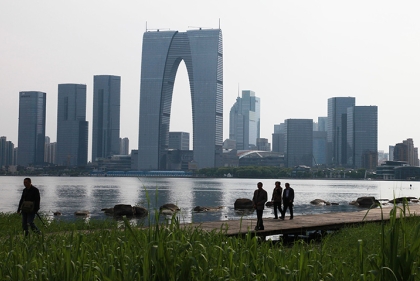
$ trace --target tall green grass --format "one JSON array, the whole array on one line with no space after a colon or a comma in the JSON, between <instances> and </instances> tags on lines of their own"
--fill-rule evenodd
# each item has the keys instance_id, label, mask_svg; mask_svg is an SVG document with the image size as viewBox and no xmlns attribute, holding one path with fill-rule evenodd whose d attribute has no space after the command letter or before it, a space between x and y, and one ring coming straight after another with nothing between
<instances>
[{"instance_id":1,"label":"tall green grass","mask_svg":"<svg viewBox=\"0 0 420 281\"><path fill-rule=\"evenodd\" d=\"M197 228L182 224L174 217L170 221L161 222L158 212L154 218L149 218L150 222L159 222L147 228L134 226L127 220L119 227L114 220L81 222L51 222L47 228L41 226L42 235L32 234L26 238L22 235L19 215L0 214L0 280L242 280L296 280L300 281L315 280L419 280L420 238L419 234L420 218L411 216L407 207L394 207L391 214L391 220L387 223L370 223L363 226L346 228L328 237L319 243L306 243L300 240L291 246L261 240L250 233L243 238L226 236L223 230L215 230L209 233Z\"/></svg>"}]
</instances>

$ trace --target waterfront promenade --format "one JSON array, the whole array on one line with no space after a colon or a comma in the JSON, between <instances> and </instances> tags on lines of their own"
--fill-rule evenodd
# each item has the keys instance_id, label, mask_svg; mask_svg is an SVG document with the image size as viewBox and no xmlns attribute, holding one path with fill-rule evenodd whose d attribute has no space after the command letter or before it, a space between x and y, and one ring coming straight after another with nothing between
<instances>
[{"instance_id":1,"label":"waterfront promenade","mask_svg":"<svg viewBox=\"0 0 420 281\"><path fill-rule=\"evenodd\" d=\"M256 219L231 220L225 221L218 221L186 224L190 226L199 227L205 231L222 230L229 236L241 236L250 233L259 236L284 235L306 235L308 231L314 231L318 230L323 231L337 230L346 226L356 225L371 222L379 222L383 220L389 220L392 207L386 207L381 209L377 208L369 210L364 209L356 212L345 212L317 214L294 216L294 220L290 220L286 213L286 220L274 219L271 217L264 217L264 230L255 231ZM406 210L405 216L413 215L420 216L420 204L410 204ZM399 219L401 211L398 208L397 216Z\"/></svg>"}]
</instances>

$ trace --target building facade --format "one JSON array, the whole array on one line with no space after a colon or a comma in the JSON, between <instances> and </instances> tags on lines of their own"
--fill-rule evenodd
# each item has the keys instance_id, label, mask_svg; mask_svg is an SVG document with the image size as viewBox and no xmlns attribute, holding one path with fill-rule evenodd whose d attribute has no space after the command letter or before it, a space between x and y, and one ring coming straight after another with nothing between
<instances>
[{"instance_id":1,"label":"building facade","mask_svg":"<svg viewBox=\"0 0 420 281\"><path fill-rule=\"evenodd\" d=\"M376 169L378 162L378 110L377 106L354 106L347 109L347 166L354 168L363 168L371 170Z\"/></svg>"},{"instance_id":2,"label":"building facade","mask_svg":"<svg viewBox=\"0 0 420 281\"><path fill-rule=\"evenodd\" d=\"M165 169L164 156L169 147L169 130L173 88L176 74L180 62L184 61L188 73L192 102L193 128L193 158L198 168L215 167L221 166L223 138L223 54L222 33L220 29L203 29L189 30L185 32L171 31L161 31L145 32L143 36L143 45L141 71L138 157L140 170L148 170Z\"/></svg>"},{"instance_id":3,"label":"building facade","mask_svg":"<svg viewBox=\"0 0 420 281\"><path fill-rule=\"evenodd\" d=\"M14 145L11 141L7 141L7 139L5 136L1 136L3 137L0 137L0 169L3 167L7 166L14 165L13 161L13 157Z\"/></svg>"},{"instance_id":4,"label":"building facade","mask_svg":"<svg viewBox=\"0 0 420 281\"><path fill-rule=\"evenodd\" d=\"M57 127L56 162L59 166L67 166L71 167L80 166L84 166L87 164L88 150L88 123L86 120L86 85L80 84L59 84L58 89Z\"/></svg>"},{"instance_id":5,"label":"building facade","mask_svg":"<svg viewBox=\"0 0 420 281\"><path fill-rule=\"evenodd\" d=\"M129 140L126 136L125 138L120 138L120 155L129 155Z\"/></svg>"},{"instance_id":6,"label":"building facade","mask_svg":"<svg viewBox=\"0 0 420 281\"><path fill-rule=\"evenodd\" d=\"M22 166L37 165L43 165L44 163L45 130L46 112L46 93L37 91L24 91L19 93L19 112L18 145L19 148L17 158L17 164Z\"/></svg>"},{"instance_id":7,"label":"building facade","mask_svg":"<svg viewBox=\"0 0 420 281\"><path fill-rule=\"evenodd\" d=\"M286 167L292 167L302 165L308 166L312 166L313 158L313 119L286 119L285 122L285 159Z\"/></svg>"},{"instance_id":8,"label":"building facade","mask_svg":"<svg viewBox=\"0 0 420 281\"><path fill-rule=\"evenodd\" d=\"M248 90L242 90L242 97L238 97L235 103L230 110L230 116L229 139L232 139L236 141L236 145L238 150L256 149L257 143L257 139L260 138L260 99L255 96L255 92Z\"/></svg>"},{"instance_id":9,"label":"building facade","mask_svg":"<svg viewBox=\"0 0 420 281\"><path fill-rule=\"evenodd\" d=\"M272 135L272 151L275 152L282 154L284 154L285 144L285 124L283 123L279 123L281 124L275 124L274 127L274 132Z\"/></svg>"},{"instance_id":10,"label":"building facade","mask_svg":"<svg viewBox=\"0 0 420 281\"><path fill-rule=\"evenodd\" d=\"M325 131L314 131L313 134L313 164L314 166L319 165L326 165L327 161L327 132Z\"/></svg>"},{"instance_id":11,"label":"building facade","mask_svg":"<svg viewBox=\"0 0 420 281\"><path fill-rule=\"evenodd\" d=\"M328 99L327 133L327 164L337 166L342 166L347 164L347 121L347 108L355 106L355 97L334 97Z\"/></svg>"},{"instance_id":12,"label":"building facade","mask_svg":"<svg viewBox=\"0 0 420 281\"><path fill-rule=\"evenodd\" d=\"M92 160L93 162L100 158L106 158L115 155L119 155L120 151L120 99L121 77L119 76L105 75L96 75L94 78L93 113L92 138Z\"/></svg>"},{"instance_id":13,"label":"building facade","mask_svg":"<svg viewBox=\"0 0 420 281\"><path fill-rule=\"evenodd\" d=\"M407 162L410 166L419 166L418 152L418 148L414 147L414 143L413 139L409 138L409 139L405 140L404 139L402 143L399 143L394 146L393 153L393 159L396 161L403 161Z\"/></svg>"},{"instance_id":14,"label":"building facade","mask_svg":"<svg viewBox=\"0 0 420 281\"><path fill-rule=\"evenodd\" d=\"M180 150L189 150L189 142L190 136L188 132L169 132L169 149Z\"/></svg>"}]
</instances>

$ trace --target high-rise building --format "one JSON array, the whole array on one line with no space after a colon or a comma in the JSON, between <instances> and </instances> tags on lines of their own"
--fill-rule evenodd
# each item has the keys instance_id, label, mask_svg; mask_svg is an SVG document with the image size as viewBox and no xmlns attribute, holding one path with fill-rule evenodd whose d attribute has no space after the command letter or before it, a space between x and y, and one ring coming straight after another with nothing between
<instances>
[{"instance_id":1,"label":"high-rise building","mask_svg":"<svg viewBox=\"0 0 420 281\"><path fill-rule=\"evenodd\" d=\"M126 136L125 138L120 138L120 155L129 155L129 140Z\"/></svg>"},{"instance_id":2,"label":"high-rise building","mask_svg":"<svg viewBox=\"0 0 420 281\"><path fill-rule=\"evenodd\" d=\"M48 140L48 144L46 141L45 146L44 161L47 163L53 164L57 164L56 157L57 146L57 142L49 142Z\"/></svg>"},{"instance_id":3,"label":"high-rise building","mask_svg":"<svg viewBox=\"0 0 420 281\"><path fill-rule=\"evenodd\" d=\"M255 96L255 92L248 90L242 90L242 97L238 97L235 103L230 110L230 116L229 139L235 140L237 149L240 150L256 149L257 143L257 139L260 138L260 99Z\"/></svg>"},{"instance_id":4,"label":"high-rise building","mask_svg":"<svg viewBox=\"0 0 420 281\"><path fill-rule=\"evenodd\" d=\"M86 120L86 85L82 84L59 84L58 89L57 127L57 142L56 161L59 166L84 166L87 164L88 144L88 123Z\"/></svg>"},{"instance_id":5,"label":"high-rise building","mask_svg":"<svg viewBox=\"0 0 420 281\"><path fill-rule=\"evenodd\" d=\"M314 165L325 165L327 161L327 132L325 131L314 131L313 134L313 159Z\"/></svg>"},{"instance_id":6,"label":"high-rise building","mask_svg":"<svg viewBox=\"0 0 420 281\"><path fill-rule=\"evenodd\" d=\"M37 165L44 165L44 159L45 130L46 110L46 92L30 91L23 91L19 93L19 118L18 141L18 147L19 147L17 159L17 164L22 166Z\"/></svg>"},{"instance_id":7,"label":"high-rise building","mask_svg":"<svg viewBox=\"0 0 420 281\"><path fill-rule=\"evenodd\" d=\"M396 161L403 161L407 162L410 166L419 166L418 152L418 148L414 147L414 143L412 138L408 138L410 139L405 140L401 143L396 144L393 151L393 159Z\"/></svg>"},{"instance_id":8,"label":"high-rise building","mask_svg":"<svg viewBox=\"0 0 420 281\"><path fill-rule=\"evenodd\" d=\"M389 145L389 153L388 151L389 157L389 161L394 161L394 152L395 146Z\"/></svg>"},{"instance_id":9,"label":"high-rise building","mask_svg":"<svg viewBox=\"0 0 420 281\"><path fill-rule=\"evenodd\" d=\"M94 78L93 114L92 137L92 161L96 161L99 158L106 158L115 155L119 155L120 151L120 97L121 77L119 76L105 75L96 75Z\"/></svg>"},{"instance_id":10,"label":"high-rise building","mask_svg":"<svg viewBox=\"0 0 420 281\"><path fill-rule=\"evenodd\" d=\"M7 141L7 139L5 136L1 136L3 137L0 137L0 170L1 168L1 167L6 166L13 165L13 155L14 145L11 141Z\"/></svg>"},{"instance_id":11,"label":"high-rise building","mask_svg":"<svg viewBox=\"0 0 420 281\"><path fill-rule=\"evenodd\" d=\"M281 123L279 124L275 124L274 127L274 132L272 135L272 150L273 152L277 152L281 154L284 154L285 148L285 132L286 134L285 127L285 123Z\"/></svg>"},{"instance_id":12,"label":"high-rise building","mask_svg":"<svg viewBox=\"0 0 420 281\"><path fill-rule=\"evenodd\" d=\"M264 138L257 138L257 150L262 151L271 151L271 146L269 142L268 143L268 139Z\"/></svg>"},{"instance_id":13,"label":"high-rise building","mask_svg":"<svg viewBox=\"0 0 420 281\"><path fill-rule=\"evenodd\" d=\"M189 150L189 139L190 137L188 132L169 132L169 149L184 150Z\"/></svg>"},{"instance_id":14,"label":"high-rise building","mask_svg":"<svg viewBox=\"0 0 420 281\"><path fill-rule=\"evenodd\" d=\"M327 131L327 129L328 117L318 117L318 126L317 131Z\"/></svg>"},{"instance_id":15,"label":"high-rise building","mask_svg":"<svg viewBox=\"0 0 420 281\"><path fill-rule=\"evenodd\" d=\"M169 130L173 88L179 64L183 60L187 69L189 80L192 100L193 130L193 161L198 168L217 167L222 165L223 125L223 56L222 33L220 29L203 29L189 30L185 32L167 31L145 32L143 36L143 43L141 73L140 98L139 143L138 147L139 169L143 170L166 169L164 158L169 146Z\"/></svg>"},{"instance_id":16,"label":"high-rise building","mask_svg":"<svg viewBox=\"0 0 420 281\"><path fill-rule=\"evenodd\" d=\"M346 165L347 161L347 145L347 108L351 107L355 105L355 97L334 97L328 99L327 139L327 164L342 166L342 165Z\"/></svg>"},{"instance_id":17,"label":"high-rise building","mask_svg":"<svg viewBox=\"0 0 420 281\"><path fill-rule=\"evenodd\" d=\"M376 168L378 164L378 110L377 106L354 106L347 109L347 154L347 165L353 168L363 168L371 170Z\"/></svg>"},{"instance_id":18,"label":"high-rise building","mask_svg":"<svg viewBox=\"0 0 420 281\"><path fill-rule=\"evenodd\" d=\"M313 158L313 119L285 119L285 159L286 167L291 167L301 165L312 166Z\"/></svg>"}]
</instances>

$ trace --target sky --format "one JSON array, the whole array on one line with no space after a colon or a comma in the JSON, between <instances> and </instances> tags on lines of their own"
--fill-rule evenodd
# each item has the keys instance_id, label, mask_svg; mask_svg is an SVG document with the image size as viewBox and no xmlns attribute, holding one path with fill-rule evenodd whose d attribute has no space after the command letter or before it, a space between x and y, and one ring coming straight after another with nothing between
<instances>
[{"instance_id":1,"label":"sky","mask_svg":"<svg viewBox=\"0 0 420 281\"><path fill-rule=\"evenodd\" d=\"M46 135L56 142L57 87L62 83L78 83L87 85L87 116L90 131L89 142L91 147L93 75L121 75L121 117L120 136L130 138L130 149L137 149L138 133L142 38L146 29L174 30L183 31L199 28L221 28L223 36L224 92L224 139L229 138L229 112L241 90L252 90L261 99L261 137L271 141L274 125L290 118L316 119L321 116L327 116L327 99L333 97L355 97L357 106L378 105L378 149L387 152L390 146L412 137L415 147L420 146L420 132L417 126L418 117L420 82L420 1L315 1L311 0L283 1L213 0L209 1L137 0L111 1L107 0L39 1L22 0L18 1L0 1L0 134L18 146L18 108L20 91L41 91L47 93L47 110ZM172 107L170 130L192 132L191 100L186 69L183 63L179 67L175 83Z\"/></svg>"}]
</instances>

